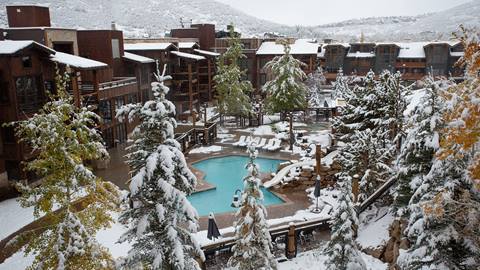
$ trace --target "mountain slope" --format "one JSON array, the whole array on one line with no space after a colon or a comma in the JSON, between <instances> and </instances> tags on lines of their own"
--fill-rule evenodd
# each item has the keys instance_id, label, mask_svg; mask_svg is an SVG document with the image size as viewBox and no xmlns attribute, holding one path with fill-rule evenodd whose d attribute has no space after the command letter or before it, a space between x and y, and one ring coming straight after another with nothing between
<instances>
[{"instance_id":1,"label":"mountain slope","mask_svg":"<svg viewBox=\"0 0 480 270\"><path fill-rule=\"evenodd\" d=\"M447 39L451 36L451 32L457 30L460 24L479 27L480 0L476 0L441 12L416 16L378 17L348 20L341 22L310 27L293 27L277 24L248 15L229 6L213 0L145 0L141 1L123 0L36 0L36 3L49 6L53 25L57 26L94 29L109 28L112 21L116 22L119 28L124 31L125 36L144 37L150 37L161 36L170 29L180 27L180 19L187 21L192 19L194 23L215 23L218 31L233 21L239 31L245 36L260 36L267 32L277 32L288 36L299 37L333 38L345 41L357 40L363 31L367 40L387 40L396 41L408 39L423 40L428 40L440 38ZM0 26L7 25L4 6L14 4L30 4L32 0L3 0L0 9Z\"/></svg>"}]
</instances>

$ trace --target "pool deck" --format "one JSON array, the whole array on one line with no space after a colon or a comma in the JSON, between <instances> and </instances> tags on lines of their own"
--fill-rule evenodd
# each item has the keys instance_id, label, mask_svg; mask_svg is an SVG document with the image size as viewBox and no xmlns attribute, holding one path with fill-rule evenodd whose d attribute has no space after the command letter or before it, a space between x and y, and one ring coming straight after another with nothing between
<instances>
[{"instance_id":1,"label":"pool deck","mask_svg":"<svg viewBox=\"0 0 480 270\"><path fill-rule=\"evenodd\" d=\"M307 209L310 204L304 189L292 189L287 192L289 193L283 192L281 193L274 189L269 190L286 202L285 203L267 206L268 219L275 219L293 215L299 210ZM222 151L206 154L202 153L196 154L190 154L185 157L189 165L196 162L207 159L218 157L234 155L240 155L247 156L245 148L234 147L230 144L226 143L218 143L214 144L222 146ZM275 152L259 151L258 157L265 158L279 159L288 160L297 159L300 157L289 153L279 151ZM218 227L223 228L232 226L235 219L235 212L230 212L228 213L216 214L215 217ZM196 191L203 191L205 187L212 186L204 180L202 172L189 166L196 175L198 180ZM207 230L208 217L200 217L200 230ZM264 181L268 180L268 174L267 177L263 179Z\"/></svg>"}]
</instances>

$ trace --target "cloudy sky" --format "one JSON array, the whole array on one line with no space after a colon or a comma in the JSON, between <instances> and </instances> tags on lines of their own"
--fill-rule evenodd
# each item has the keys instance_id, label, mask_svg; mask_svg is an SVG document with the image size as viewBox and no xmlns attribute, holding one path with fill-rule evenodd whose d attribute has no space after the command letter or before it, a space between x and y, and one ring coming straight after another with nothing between
<instances>
[{"instance_id":1,"label":"cloudy sky","mask_svg":"<svg viewBox=\"0 0 480 270\"><path fill-rule=\"evenodd\" d=\"M415 15L444 10L472 0L336 0L332 1L328 0L216 0L230 5L247 13L256 17L284 24L293 25L315 25L340 21L355 18L377 16Z\"/></svg>"}]
</instances>

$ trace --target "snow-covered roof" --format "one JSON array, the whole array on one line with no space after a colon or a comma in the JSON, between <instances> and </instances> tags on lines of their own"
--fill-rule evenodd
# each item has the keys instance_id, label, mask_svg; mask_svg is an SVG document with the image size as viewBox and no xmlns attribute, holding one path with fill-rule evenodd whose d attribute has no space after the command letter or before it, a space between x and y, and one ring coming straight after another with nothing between
<instances>
[{"instance_id":1,"label":"snow-covered roof","mask_svg":"<svg viewBox=\"0 0 480 270\"><path fill-rule=\"evenodd\" d=\"M347 54L347 57L354 58L370 58L375 57L375 54L371 52L361 52L357 51L352 53L352 52Z\"/></svg>"},{"instance_id":2,"label":"snow-covered roof","mask_svg":"<svg viewBox=\"0 0 480 270\"><path fill-rule=\"evenodd\" d=\"M450 55L454 57L463 57L464 56L464 52L450 52Z\"/></svg>"},{"instance_id":3,"label":"snow-covered roof","mask_svg":"<svg viewBox=\"0 0 480 270\"><path fill-rule=\"evenodd\" d=\"M194 51L200 54L208 56L212 56L216 57L220 56L220 54L215 52L203 50L198 49L194 49Z\"/></svg>"},{"instance_id":4,"label":"snow-covered roof","mask_svg":"<svg viewBox=\"0 0 480 270\"><path fill-rule=\"evenodd\" d=\"M179 57L186 58L194 60L202 60L207 59L203 56L201 56L193 54L183 52L175 51L171 51L171 53Z\"/></svg>"},{"instance_id":5,"label":"snow-covered roof","mask_svg":"<svg viewBox=\"0 0 480 270\"><path fill-rule=\"evenodd\" d=\"M179 42L178 45L179 48L182 49L190 49L195 47L199 47L199 45L195 42Z\"/></svg>"},{"instance_id":6,"label":"snow-covered roof","mask_svg":"<svg viewBox=\"0 0 480 270\"><path fill-rule=\"evenodd\" d=\"M348 43L328 43L330 44L325 44L325 47L330 46L341 46L345 48L350 48L350 44Z\"/></svg>"},{"instance_id":7,"label":"snow-covered roof","mask_svg":"<svg viewBox=\"0 0 480 270\"><path fill-rule=\"evenodd\" d=\"M0 41L0 55L7 55L14 54L24 49L31 47L36 47L46 52L51 54L55 54L55 51L41 44L31 40L15 41L10 40L6 40L4 41Z\"/></svg>"},{"instance_id":8,"label":"snow-covered roof","mask_svg":"<svg viewBox=\"0 0 480 270\"><path fill-rule=\"evenodd\" d=\"M316 55L318 52L318 47L321 46L317 43L312 43L305 40L297 40L296 42L290 45L291 51L290 49L290 54L295 55L309 54ZM263 42L260 47L255 54L259 55L284 55L284 49L283 45L273 41L269 41L267 42Z\"/></svg>"},{"instance_id":9,"label":"snow-covered roof","mask_svg":"<svg viewBox=\"0 0 480 270\"><path fill-rule=\"evenodd\" d=\"M128 60L140 63L154 63L155 61L156 60L146 57L131 53L127 52L124 52L124 56L123 57Z\"/></svg>"},{"instance_id":10,"label":"snow-covered roof","mask_svg":"<svg viewBox=\"0 0 480 270\"><path fill-rule=\"evenodd\" d=\"M52 61L72 67L80 69L96 69L105 68L109 66L105 63L89 59L78 56L60 52L56 52L55 54L50 56L50 58Z\"/></svg>"},{"instance_id":11,"label":"snow-covered roof","mask_svg":"<svg viewBox=\"0 0 480 270\"><path fill-rule=\"evenodd\" d=\"M396 44L400 47L400 51L398 57L399 58L425 58L425 55L424 46L428 44L428 42L411 42L407 43L398 43Z\"/></svg>"},{"instance_id":12,"label":"snow-covered roof","mask_svg":"<svg viewBox=\"0 0 480 270\"><path fill-rule=\"evenodd\" d=\"M134 51L153 50L166 50L172 46L175 46L171 43L166 42L163 42L159 43L128 43L124 44L124 50L129 51Z\"/></svg>"}]
</instances>

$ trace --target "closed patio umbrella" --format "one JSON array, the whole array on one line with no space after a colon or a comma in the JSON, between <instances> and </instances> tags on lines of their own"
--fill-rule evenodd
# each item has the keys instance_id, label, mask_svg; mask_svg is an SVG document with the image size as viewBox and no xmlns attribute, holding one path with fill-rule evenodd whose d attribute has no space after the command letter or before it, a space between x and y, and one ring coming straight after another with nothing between
<instances>
[{"instance_id":1,"label":"closed patio umbrella","mask_svg":"<svg viewBox=\"0 0 480 270\"><path fill-rule=\"evenodd\" d=\"M208 221L207 238L210 240L217 238L219 238L221 235L218 228L216 223L214 217L213 213L211 213L210 212Z\"/></svg>"},{"instance_id":2,"label":"closed patio umbrella","mask_svg":"<svg viewBox=\"0 0 480 270\"><path fill-rule=\"evenodd\" d=\"M315 182L314 195L314 196L316 199L316 207L311 211L316 213L320 212L320 210L318 204L318 198L320 197L321 185L320 177L318 174Z\"/></svg>"}]
</instances>

